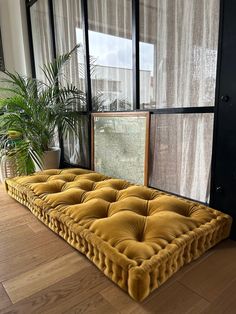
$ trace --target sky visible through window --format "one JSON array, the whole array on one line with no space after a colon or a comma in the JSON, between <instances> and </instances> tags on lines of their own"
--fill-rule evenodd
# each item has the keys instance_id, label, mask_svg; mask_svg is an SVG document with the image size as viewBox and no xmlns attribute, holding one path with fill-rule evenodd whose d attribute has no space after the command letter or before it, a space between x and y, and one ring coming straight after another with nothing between
<instances>
[{"instance_id":1,"label":"sky visible through window","mask_svg":"<svg viewBox=\"0 0 236 314\"><path fill-rule=\"evenodd\" d=\"M89 31L90 51L90 55L95 58L97 65L121 68L132 69L132 40L125 38L111 35L99 32ZM140 42L140 70L151 71L153 76L154 54L154 45L142 42ZM83 34L82 29L76 27L76 33L77 43L83 43Z\"/></svg>"}]
</instances>

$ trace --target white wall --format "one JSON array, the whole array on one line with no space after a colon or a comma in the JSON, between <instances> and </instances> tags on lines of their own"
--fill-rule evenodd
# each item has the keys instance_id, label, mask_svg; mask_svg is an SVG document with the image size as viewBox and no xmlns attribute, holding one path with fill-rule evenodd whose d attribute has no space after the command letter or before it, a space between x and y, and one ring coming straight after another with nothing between
<instances>
[{"instance_id":1,"label":"white wall","mask_svg":"<svg viewBox=\"0 0 236 314\"><path fill-rule=\"evenodd\" d=\"M0 0L0 24L2 36L5 65L6 69L10 71L16 71L22 74L27 75L31 75L31 71L29 49L26 17L25 2L24 0Z\"/></svg>"}]
</instances>

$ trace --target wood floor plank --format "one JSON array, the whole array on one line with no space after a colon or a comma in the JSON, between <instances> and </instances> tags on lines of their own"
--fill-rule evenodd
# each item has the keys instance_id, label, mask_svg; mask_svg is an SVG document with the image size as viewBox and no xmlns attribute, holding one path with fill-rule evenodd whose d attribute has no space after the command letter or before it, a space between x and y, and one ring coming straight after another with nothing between
<instances>
[{"instance_id":1,"label":"wood floor plank","mask_svg":"<svg viewBox=\"0 0 236 314\"><path fill-rule=\"evenodd\" d=\"M72 252L47 263L41 265L27 272L21 274L16 277L3 282L2 284L10 298L13 304L30 296L37 292L42 290L49 286L58 282L65 278L66 278L77 272L87 266L83 257L77 252Z\"/></svg>"},{"instance_id":2,"label":"wood floor plank","mask_svg":"<svg viewBox=\"0 0 236 314\"><path fill-rule=\"evenodd\" d=\"M35 223L35 220L38 218L34 217L31 213L26 213L23 215L18 216L20 217L13 217L8 219L2 220L0 218L0 233L4 231L6 231L16 227L17 226L28 225L32 223Z\"/></svg>"},{"instance_id":3,"label":"wood floor plank","mask_svg":"<svg viewBox=\"0 0 236 314\"><path fill-rule=\"evenodd\" d=\"M1 204L3 205L7 203L12 203L11 200L12 200L10 196L7 193L5 189L4 184L0 183L0 192Z\"/></svg>"},{"instance_id":4,"label":"wood floor plank","mask_svg":"<svg viewBox=\"0 0 236 314\"><path fill-rule=\"evenodd\" d=\"M33 222L28 223L29 228L35 233L41 232L46 230L49 228L45 225L43 225L45 224L38 220Z\"/></svg>"},{"instance_id":5,"label":"wood floor plank","mask_svg":"<svg viewBox=\"0 0 236 314\"><path fill-rule=\"evenodd\" d=\"M10 306L12 304L6 292L1 283L0 284L0 311L5 308Z\"/></svg>"},{"instance_id":6,"label":"wood floor plank","mask_svg":"<svg viewBox=\"0 0 236 314\"><path fill-rule=\"evenodd\" d=\"M210 305L206 309L204 313L205 314L224 314L222 313L229 314L235 314L236 312L236 278Z\"/></svg>"},{"instance_id":7,"label":"wood floor plank","mask_svg":"<svg viewBox=\"0 0 236 314\"><path fill-rule=\"evenodd\" d=\"M118 311L127 310L127 311L137 307L137 302L132 299L131 298L126 292L118 288L117 286L113 285L114 286L109 285L108 287L100 291L100 293L107 302L109 302L113 307L115 309Z\"/></svg>"},{"instance_id":8,"label":"wood floor plank","mask_svg":"<svg viewBox=\"0 0 236 314\"><path fill-rule=\"evenodd\" d=\"M150 313L181 314L194 313L198 314L203 313L204 309L210 304L208 302L199 296L176 281L166 287L159 292L153 294L151 298L146 299L143 303L139 304L135 307L128 309L130 310L125 309L119 312L125 314L139 314Z\"/></svg>"},{"instance_id":9,"label":"wood floor plank","mask_svg":"<svg viewBox=\"0 0 236 314\"><path fill-rule=\"evenodd\" d=\"M64 312L64 314L68 314L75 313L73 314L82 313L99 314L97 313L106 314L118 314L119 312L109 303L99 294L96 294L89 298Z\"/></svg>"},{"instance_id":10,"label":"wood floor plank","mask_svg":"<svg viewBox=\"0 0 236 314\"><path fill-rule=\"evenodd\" d=\"M195 260L185 265L179 270L174 274L174 278L177 280L179 280L187 273L192 270L196 267L199 267L199 264L208 259L210 255L214 254L214 248L211 249L203 254L202 256Z\"/></svg>"},{"instance_id":11,"label":"wood floor plank","mask_svg":"<svg viewBox=\"0 0 236 314\"><path fill-rule=\"evenodd\" d=\"M5 231L0 233L0 243L1 247L11 242L11 239L15 238L16 239L20 237L25 237L27 238L33 235L32 230L27 226L17 226L13 229L15 230L11 230Z\"/></svg>"},{"instance_id":12,"label":"wood floor plank","mask_svg":"<svg viewBox=\"0 0 236 314\"><path fill-rule=\"evenodd\" d=\"M236 242L232 241L227 241L217 246L214 251L214 254L211 254L208 258L185 274L179 279L185 286L194 291L211 302L221 294L227 286L231 284L234 280L236 275L236 263L231 261L236 261Z\"/></svg>"},{"instance_id":13,"label":"wood floor plank","mask_svg":"<svg viewBox=\"0 0 236 314\"><path fill-rule=\"evenodd\" d=\"M0 233L0 262L7 260L34 248L40 247L45 244L56 240L59 237L51 231L47 230L38 234L33 233L31 229L27 225L23 225Z\"/></svg>"},{"instance_id":14,"label":"wood floor plank","mask_svg":"<svg viewBox=\"0 0 236 314\"><path fill-rule=\"evenodd\" d=\"M75 251L74 249L61 239L56 239L56 240L45 244L39 247L37 247L17 255L13 258L8 259L0 263L0 282L5 281L14 277L22 273L24 273L35 268L36 267L44 263L49 262L57 258L67 254Z\"/></svg>"},{"instance_id":15,"label":"wood floor plank","mask_svg":"<svg viewBox=\"0 0 236 314\"><path fill-rule=\"evenodd\" d=\"M19 204L20 203L15 202L14 206L10 205L11 204L3 205L1 203L0 210L0 222L4 222L5 220L9 220L15 218L23 216L30 213L30 211L24 207Z\"/></svg>"},{"instance_id":16,"label":"wood floor plank","mask_svg":"<svg viewBox=\"0 0 236 314\"><path fill-rule=\"evenodd\" d=\"M1 314L12 313L24 314L29 313L61 314L72 307L77 305L88 299L93 299L93 295L104 289L109 285L114 285L106 277L87 260L85 260L87 267L67 278L47 288L42 290L27 298L21 301L16 303L2 311Z\"/></svg>"},{"instance_id":17,"label":"wood floor plank","mask_svg":"<svg viewBox=\"0 0 236 314\"><path fill-rule=\"evenodd\" d=\"M12 204L12 199L7 193L5 190L6 189L2 189L2 185L0 182L0 191L1 205L4 206L8 204Z\"/></svg>"}]
</instances>

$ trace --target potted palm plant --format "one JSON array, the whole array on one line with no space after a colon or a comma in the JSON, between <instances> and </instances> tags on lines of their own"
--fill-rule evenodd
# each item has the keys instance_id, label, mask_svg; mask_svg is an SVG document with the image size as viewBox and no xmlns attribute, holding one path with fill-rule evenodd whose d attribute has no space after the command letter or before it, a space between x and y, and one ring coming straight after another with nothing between
<instances>
[{"instance_id":1,"label":"potted palm plant","mask_svg":"<svg viewBox=\"0 0 236 314\"><path fill-rule=\"evenodd\" d=\"M60 151L59 147L53 147L53 139L57 136L60 142L62 135L67 132L76 132L77 126L79 119L78 110L85 105L85 94L75 86L66 82L63 70L65 65L70 61L72 54L76 52L80 45L77 45L69 52L58 57L51 62L43 66L42 70L46 78L46 82L36 79L23 76L17 73L11 73L5 70L5 76L1 81L6 87L0 87L0 91L7 92L10 96L0 99L0 138L0 149L1 155L17 161L15 165L18 175L29 174L35 171L36 167L41 168L52 168L51 155L56 155L55 158L58 164L59 159L58 155ZM12 138L12 134L17 134L18 139ZM47 164L48 160L51 163Z\"/></svg>"}]
</instances>

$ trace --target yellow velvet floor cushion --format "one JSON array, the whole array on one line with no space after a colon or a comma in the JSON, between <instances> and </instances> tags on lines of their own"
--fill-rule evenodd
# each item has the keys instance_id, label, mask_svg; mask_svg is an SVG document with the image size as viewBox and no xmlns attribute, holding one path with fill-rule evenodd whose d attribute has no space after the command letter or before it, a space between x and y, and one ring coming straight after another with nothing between
<instances>
[{"instance_id":1,"label":"yellow velvet floor cushion","mask_svg":"<svg viewBox=\"0 0 236 314\"><path fill-rule=\"evenodd\" d=\"M28 176L6 180L6 187L9 194L21 203L25 205L42 221L74 247L85 255L109 278L129 293L131 297L137 300L142 300L163 283L182 266L197 258L208 249L229 235L231 224L231 218L227 215L198 203L179 198L154 189L131 184L123 180L110 178L96 172L80 169L67 169L63 170L47 170Z\"/></svg>"}]
</instances>

